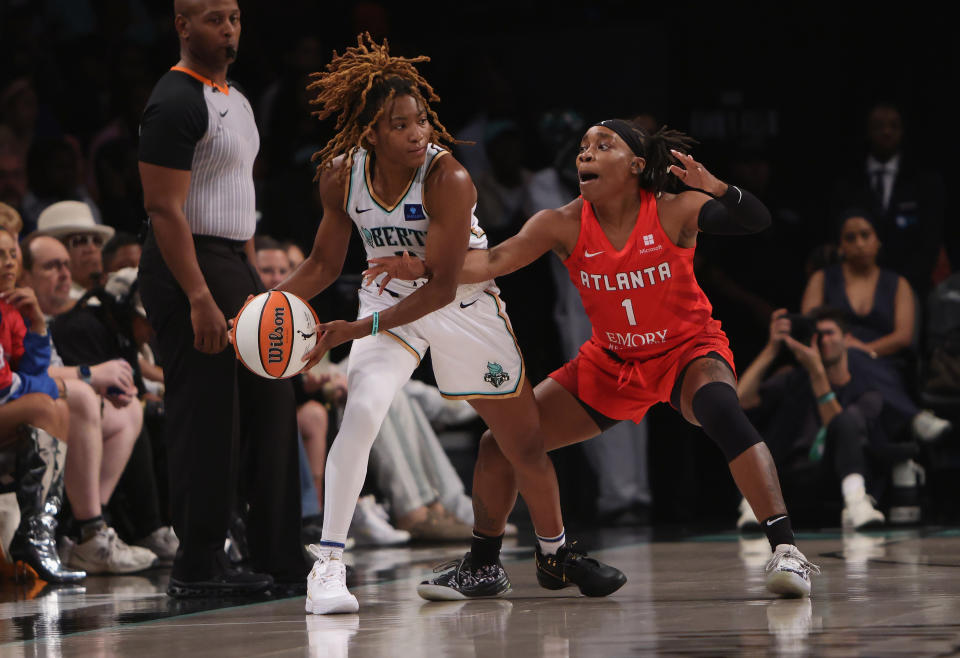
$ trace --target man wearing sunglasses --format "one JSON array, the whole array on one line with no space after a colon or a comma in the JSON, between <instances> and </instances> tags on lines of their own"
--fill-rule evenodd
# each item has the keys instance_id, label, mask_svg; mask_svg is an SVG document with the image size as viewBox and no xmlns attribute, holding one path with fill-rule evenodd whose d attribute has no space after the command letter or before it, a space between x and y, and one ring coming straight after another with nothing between
<instances>
[{"instance_id":1,"label":"man wearing sunglasses","mask_svg":"<svg viewBox=\"0 0 960 658\"><path fill-rule=\"evenodd\" d=\"M74 201L63 201L51 205L40 214L36 233L59 239L68 250L73 284L70 295L72 299L80 299L88 289L99 284L103 275L102 247L116 232L111 226L97 224L89 208L85 203Z\"/></svg>"}]
</instances>

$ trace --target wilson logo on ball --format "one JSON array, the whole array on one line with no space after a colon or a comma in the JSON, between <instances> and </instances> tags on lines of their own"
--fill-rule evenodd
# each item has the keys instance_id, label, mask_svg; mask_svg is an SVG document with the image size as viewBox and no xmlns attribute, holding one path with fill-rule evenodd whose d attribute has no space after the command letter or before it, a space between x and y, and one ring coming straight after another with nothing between
<instances>
[{"instance_id":1,"label":"wilson logo on ball","mask_svg":"<svg viewBox=\"0 0 960 658\"><path fill-rule=\"evenodd\" d=\"M285 329L291 316L291 310L286 296L281 293L271 293L262 308L259 326L260 332L259 336L261 364L264 370L272 377L282 377L290 360L291 350L290 331Z\"/></svg>"},{"instance_id":2,"label":"wilson logo on ball","mask_svg":"<svg viewBox=\"0 0 960 658\"><path fill-rule=\"evenodd\" d=\"M292 377L300 372L305 364L302 360L303 355L316 345L316 328L318 321L313 309L295 294L281 291L268 291L253 298L243 306L236 319L234 333L234 347L239 360L254 373L263 377L275 379Z\"/></svg>"}]
</instances>

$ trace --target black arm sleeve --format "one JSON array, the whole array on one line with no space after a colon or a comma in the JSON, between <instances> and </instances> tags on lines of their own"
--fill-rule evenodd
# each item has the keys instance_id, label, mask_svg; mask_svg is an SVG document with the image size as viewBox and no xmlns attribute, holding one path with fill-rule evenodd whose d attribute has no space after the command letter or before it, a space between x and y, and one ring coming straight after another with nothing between
<instances>
[{"instance_id":1,"label":"black arm sleeve","mask_svg":"<svg viewBox=\"0 0 960 658\"><path fill-rule=\"evenodd\" d=\"M138 159L143 162L180 170L190 170L196 145L207 131L208 118L206 101L204 100L202 83L177 72L169 72L156 85L144 111L141 121Z\"/></svg>"},{"instance_id":2,"label":"black arm sleeve","mask_svg":"<svg viewBox=\"0 0 960 658\"><path fill-rule=\"evenodd\" d=\"M727 192L723 196L709 200L701 208L698 218L698 226L702 232L727 235L740 235L760 232L770 226L772 219L769 211L763 203L749 192L729 184Z\"/></svg>"}]
</instances>

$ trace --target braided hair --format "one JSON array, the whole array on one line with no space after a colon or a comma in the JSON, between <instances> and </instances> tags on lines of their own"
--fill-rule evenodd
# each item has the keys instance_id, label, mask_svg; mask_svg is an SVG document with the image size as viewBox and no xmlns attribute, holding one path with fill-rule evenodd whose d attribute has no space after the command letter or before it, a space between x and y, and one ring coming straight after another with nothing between
<instances>
[{"instance_id":1,"label":"braided hair","mask_svg":"<svg viewBox=\"0 0 960 658\"><path fill-rule=\"evenodd\" d=\"M664 126L649 136L637 127L633 128L640 134L640 140L643 146L643 155L647 164L639 176L639 186L647 190L656 193L677 191L679 187L679 182L668 170L668 166L680 164L670 151L676 150L686 154L697 141L681 131L669 129Z\"/></svg>"},{"instance_id":2,"label":"braided hair","mask_svg":"<svg viewBox=\"0 0 960 658\"><path fill-rule=\"evenodd\" d=\"M424 109L433 128L433 142L460 143L451 136L430 106L430 102L439 102L440 98L415 67L416 63L430 61L426 55L410 58L390 56L386 39L380 44L374 43L368 32L357 36L357 46L348 47L340 56L335 52L325 71L310 74L313 81L306 88L317 93L310 103L321 108L311 113L322 120L337 114L335 127L336 133L320 151L313 154L312 161L319 161L314 181L318 179L323 170L332 166L332 161L340 155L353 152L357 147L370 148L365 138L366 131L376 123L394 98L404 95L412 95Z\"/></svg>"}]
</instances>

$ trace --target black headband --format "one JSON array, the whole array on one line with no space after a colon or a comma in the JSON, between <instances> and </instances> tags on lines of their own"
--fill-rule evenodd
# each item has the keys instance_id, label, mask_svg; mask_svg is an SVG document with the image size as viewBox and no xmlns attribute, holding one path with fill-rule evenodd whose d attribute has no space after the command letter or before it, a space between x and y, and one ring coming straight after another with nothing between
<instances>
[{"instance_id":1,"label":"black headband","mask_svg":"<svg viewBox=\"0 0 960 658\"><path fill-rule=\"evenodd\" d=\"M609 129L616 133L627 145L636 156L644 157L644 150L639 131L630 123L621 119L608 119L600 122L594 125Z\"/></svg>"}]
</instances>

